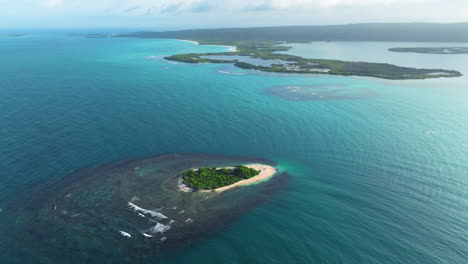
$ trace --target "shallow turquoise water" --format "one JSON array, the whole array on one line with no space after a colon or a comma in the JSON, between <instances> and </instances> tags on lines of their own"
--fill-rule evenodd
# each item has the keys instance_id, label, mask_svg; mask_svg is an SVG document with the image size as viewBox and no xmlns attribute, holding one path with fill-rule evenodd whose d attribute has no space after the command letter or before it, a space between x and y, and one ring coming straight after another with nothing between
<instances>
[{"instance_id":1,"label":"shallow turquoise water","mask_svg":"<svg viewBox=\"0 0 468 264\"><path fill-rule=\"evenodd\" d=\"M415 81L389 81L370 78L266 74L241 70L228 65L202 65L172 64L161 58L166 54L225 51L226 47L200 46L176 40L88 39L58 35L34 35L22 38L0 38L0 110L2 121L0 125L0 206L40 184L46 184L77 169L111 162L167 153L206 153L264 158L276 162L292 176L283 190L224 230L206 238L198 244L160 260L166 263L384 263L465 263L468 258L468 78ZM290 53L313 57L391 62L404 66L456 69L468 74L467 56L388 53L385 47L403 46L397 43L315 43L293 49ZM311 85L339 86L370 89L379 95L366 99L293 101L267 93L268 86ZM26 263L7 254L10 245L0 240L0 263ZM9 226L2 216L11 213L4 209L0 214L0 225Z\"/></svg>"}]
</instances>

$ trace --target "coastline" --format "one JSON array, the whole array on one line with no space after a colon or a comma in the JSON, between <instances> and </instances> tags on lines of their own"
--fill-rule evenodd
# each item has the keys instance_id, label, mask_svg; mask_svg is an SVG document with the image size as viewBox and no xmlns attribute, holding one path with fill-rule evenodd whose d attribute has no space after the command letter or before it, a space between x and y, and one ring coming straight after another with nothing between
<instances>
[{"instance_id":1,"label":"coastline","mask_svg":"<svg viewBox=\"0 0 468 264\"><path fill-rule=\"evenodd\" d=\"M234 52L238 51L237 47L236 46L222 45L215 45L209 44L205 46L214 46L225 47L229 49L228 52ZM197 45L202 45L199 42L191 40L181 39L177 39L177 40L185 42L189 42Z\"/></svg>"},{"instance_id":2,"label":"coastline","mask_svg":"<svg viewBox=\"0 0 468 264\"><path fill-rule=\"evenodd\" d=\"M245 186L259 183L269 179L274 176L277 172L275 168L271 166L263 164L250 164L244 166L260 171L260 174L254 177L237 182L231 185L226 186L222 187L212 190L199 190L198 192L204 193L213 192L213 191L218 193L226 191L239 186ZM178 186L180 191L187 192L194 192L194 190L183 183L182 178L180 178Z\"/></svg>"}]
</instances>

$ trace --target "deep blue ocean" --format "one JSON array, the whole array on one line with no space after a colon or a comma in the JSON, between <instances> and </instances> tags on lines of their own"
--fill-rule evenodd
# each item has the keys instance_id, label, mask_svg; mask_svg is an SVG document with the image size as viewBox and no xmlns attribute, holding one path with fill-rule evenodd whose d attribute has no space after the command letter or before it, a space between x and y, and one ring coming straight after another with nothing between
<instances>
[{"instance_id":1,"label":"deep blue ocean","mask_svg":"<svg viewBox=\"0 0 468 264\"><path fill-rule=\"evenodd\" d=\"M465 77L410 81L393 81L371 78L318 75L273 74L239 69L229 65L198 64L194 65L166 61L162 57L173 54L227 51L227 47L197 45L186 41L159 39L91 39L55 33L0 38L0 208L16 197L27 194L30 189L63 177L78 169L114 162L168 153L202 153L251 157L271 160L290 175L288 183L267 201L244 215L226 228L200 241L197 245L166 258L163 263L389 263L454 264L468 263L468 55L433 55L394 53L386 51L391 47L456 45L436 43L378 43L358 42L295 44L289 53L307 57L395 63L404 66L461 70ZM311 86L319 92L336 88L350 96L345 99L322 98L315 100L296 100L271 93L269 88L278 86ZM0 264L19 263L7 253L11 245L0 238ZM0 222L4 228L13 223L4 220L9 211L0 209Z\"/></svg>"}]
</instances>

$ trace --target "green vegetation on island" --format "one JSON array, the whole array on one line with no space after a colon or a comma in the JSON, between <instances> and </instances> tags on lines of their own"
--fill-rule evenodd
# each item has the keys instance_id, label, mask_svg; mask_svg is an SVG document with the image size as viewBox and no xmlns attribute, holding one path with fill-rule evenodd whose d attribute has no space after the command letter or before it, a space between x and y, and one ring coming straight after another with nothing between
<instances>
[{"instance_id":1,"label":"green vegetation on island","mask_svg":"<svg viewBox=\"0 0 468 264\"><path fill-rule=\"evenodd\" d=\"M198 190L212 190L223 187L231 185L240 181L254 177L260 174L260 172L254 169L239 165L232 168L215 168L217 167L209 168L204 167L197 169L184 171L182 174L182 178L185 185L191 188Z\"/></svg>"},{"instance_id":2,"label":"green vegetation on island","mask_svg":"<svg viewBox=\"0 0 468 264\"><path fill-rule=\"evenodd\" d=\"M190 63L232 63L240 68L258 70L266 72L297 73L322 74L353 76L361 76L374 77L386 79L419 79L449 77L458 77L462 75L460 72L451 70L437 69L422 69L403 67L385 63L349 62L339 60L309 59L296 56L277 53L291 49L285 46L277 46L283 42L265 41L243 41L232 43L210 43L236 46L237 50L233 52L193 54L183 54L166 57L166 59L174 61ZM264 60L265 62L274 61L272 65L256 65L247 61L240 61L238 56ZM208 58L211 56L219 56L223 55L225 59L218 59ZM231 56L233 59L226 59Z\"/></svg>"},{"instance_id":3,"label":"green vegetation on island","mask_svg":"<svg viewBox=\"0 0 468 264\"><path fill-rule=\"evenodd\" d=\"M468 54L468 47L413 47L411 48L390 48L389 51L396 52L409 52L413 53L430 54Z\"/></svg>"}]
</instances>

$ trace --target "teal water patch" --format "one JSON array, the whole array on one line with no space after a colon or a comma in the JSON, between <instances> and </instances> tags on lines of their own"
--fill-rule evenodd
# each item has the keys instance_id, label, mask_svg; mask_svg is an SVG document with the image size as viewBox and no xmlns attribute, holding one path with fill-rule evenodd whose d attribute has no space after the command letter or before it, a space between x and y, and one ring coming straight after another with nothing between
<instances>
[{"instance_id":1,"label":"teal water patch","mask_svg":"<svg viewBox=\"0 0 468 264\"><path fill-rule=\"evenodd\" d=\"M284 86L275 86L267 88L266 91L269 94L283 98L291 100L303 101L318 100L338 100L361 99L371 98L379 95L374 91L367 88L360 88L344 86L316 85L288 85Z\"/></svg>"}]
</instances>

